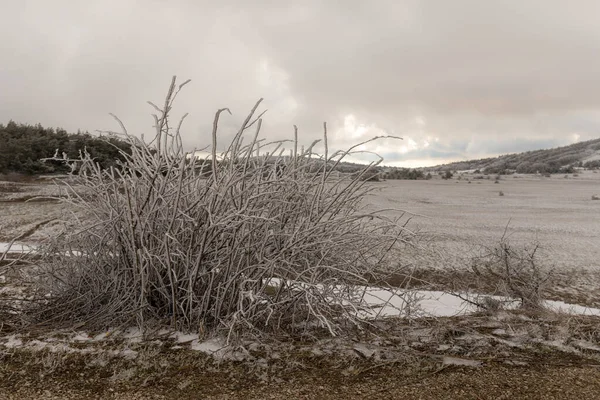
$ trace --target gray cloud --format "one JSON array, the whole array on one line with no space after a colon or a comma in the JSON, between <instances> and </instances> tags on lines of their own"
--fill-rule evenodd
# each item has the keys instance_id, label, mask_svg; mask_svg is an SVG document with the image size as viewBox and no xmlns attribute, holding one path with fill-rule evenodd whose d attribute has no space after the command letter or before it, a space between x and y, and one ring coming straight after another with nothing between
<instances>
[{"instance_id":1,"label":"gray cloud","mask_svg":"<svg viewBox=\"0 0 600 400\"><path fill-rule=\"evenodd\" d=\"M564 144L600 136L600 58L596 57L600 49L600 3L593 0L478 1L380 0L371 4L355 0L286 2L282 1L158 1L110 0L81 2L24 0L0 4L0 12L7 17L0 26L2 61L0 65L0 121L14 120L76 130L117 129L107 112L118 114L134 134L152 134L147 100L160 101L173 74L193 82L182 92L177 112L191 112L185 128L185 142L189 147L206 145L214 111L219 107L230 106L235 116L223 119L224 140L260 96L266 99L265 135L270 138L291 137L293 124L298 124L305 144L320 136L323 121L328 121L331 147L342 148L377 134L393 134L406 137L404 142L386 140L364 148L383 152L391 164L431 164L464 158L476 158L511 151L531 150L531 146Z\"/></svg>"}]
</instances>

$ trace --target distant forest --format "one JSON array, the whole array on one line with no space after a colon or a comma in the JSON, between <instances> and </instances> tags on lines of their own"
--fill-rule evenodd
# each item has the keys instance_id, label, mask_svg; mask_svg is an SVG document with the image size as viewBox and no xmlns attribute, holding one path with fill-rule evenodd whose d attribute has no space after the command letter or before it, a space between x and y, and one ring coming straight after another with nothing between
<instances>
[{"instance_id":1,"label":"distant forest","mask_svg":"<svg viewBox=\"0 0 600 400\"><path fill-rule=\"evenodd\" d=\"M77 158L84 149L104 168L116 165L118 161L124 161L119 149L130 154L130 144L116 137L108 136L95 136L88 133L68 133L62 129L45 128L40 125L19 124L10 120L7 125L0 124L0 175L12 172L30 175L70 172L70 168L62 162L42 159L53 157L56 151L61 155L65 153L71 158ZM600 138L554 149L531 151L491 158L452 163L433 167L414 169L405 168L377 167L367 176L368 180L389 179L406 179L411 180L430 179L432 171L479 170L488 174L527 173L548 173L573 172L573 167L582 167L592 169L600 168L600 159L592 156L592 160L585 160L595 154L600 155ZM356 173L365 167L360 164L341 162L335 169L342 173Z\"/></svg>"},{"instance_id":2,"label":"distant forest","mask_svg":"<svg viewBox=\"0 0 600 400\"><path fill-rule=\"evenodd\" d=\"M418 180L431 179L432 175L429 173L425 174L423 171L415 169L405 168L389 168L387 171L383 172L382 177L384 179L390 179L413 180Z\"/></svg>"},{"instance_id":3,"label":"distant forest","mask_svg":"<svg viewBox=\"0 0 600 400\"><path fill-rule=\"evenodd\" d=\"M115 137L100 137L80 132L73 134L61 129L45 128L40 125L33 125L21 124L11 121L6 125L0 124L0 174L15 173L33 175L70 172L70 168L64 162L51 160L43 161L43 159L53 157L57 150L60 157L64 152L71 158L78 158L79 152L85 149L103 169L115 165L119 160L124 161L119 150L123 150L130 155L130 145L126 142ZM383 168L377 167L364 178L369 180L390 179L430 179L431 175L415 169L401 168ZM335 169L342 173L355 174L362 170L366 165L342 162Z\"/></svg>"},{"instance_id":4,"label":"distant forest","mask_svg":"<svg viewBox=\"0 0 600 400\"><path fill-rule=\"evenodd\" d=\"M85 150L104 168L115 165L117 161L123 159L119 149L129 153L130 147L128 143L115 137L100 137L80 132L73 134L68 133L64 130L60 129L45 128L40 125L31 125L19 124L11 121L6 125L0 124L0 173L6 173L13 172L31 175L53 173L62 173L69 172L70 168L61 161L42 161L43 158L52 158L57 150L59 155L66 153L69 158L78 158L80 150Z\"/></svg>"}]
</instances>

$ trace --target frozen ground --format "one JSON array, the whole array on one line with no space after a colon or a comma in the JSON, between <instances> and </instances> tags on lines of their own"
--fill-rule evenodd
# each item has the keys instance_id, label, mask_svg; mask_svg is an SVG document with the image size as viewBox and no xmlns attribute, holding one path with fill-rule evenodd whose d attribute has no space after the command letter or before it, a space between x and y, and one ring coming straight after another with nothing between
<instances>
[{"instance_id":1,"label":"frozen ground","mask_svg":"<svg viewBox=\"0 0 600 400\"><path fill-rule=\"evenodd\" d=\"M485 314L474 314L480 310L459 298L445 293L414 291L410 299L420 299L413 305L415 312L412 318L402 320L383 318L374 323L377 329L360 340L344 338L325 338L294 344L283 342L259 342L250 337L240 338L234 343L227 343L224 336L206 337L193 332L184 333L166 329L142 331L135 327L110 329L99 332L60 330L6 334L0 337L0 349L16 349L64 354L94 354L102 357L106 363L112 358L135 359L150 348L187 349L206 354L219 361L256 361L266 365L270 359L281 359L283 353L295 349L315 355L348 358L360 357L379 362L388 362L402 356L408 350L434 350L443 365L480 367L484 362L472 356L499 351L496 346L521 349L534 348L538 345L600 361L600 340L594 327L589 331L590 324L596 324L600 310L570 305L560 302L546 302L549 313L528 314L524 312L501 311ZM366 300L372 304L375 314L389 317L406 314L405 298L369 288Z\"/></svg>"},{"instance_id":2,"label":"frozen ground","mask_svg":"<svg viewBox=\"0 0 600 400\"><path fill-rule=\"evenodd\" d=\"M372 288L368 288L365 300L373 309L373 315L392 316L435 317L449 317L466 315L481 311L475 304L481 304L482 300L479 295L461 293L460 297L451 293L435 291L417 290L407 292L401 291L393 292ZM544 301L543 306L549 310L570 315L577 315L600 316L600 309L567 303L560 301ZM506 309L510 309L518 306L517 302L502 296L486 296L502 303Z\"/></svg>"},{"instance_id":3,"label":"frozen ground","mask_svg":"<svg viewBox=\"0 0 600 400\"><path fill-rule=\"evenodd\" d=\"M309 399L366 398L525 398L529 399L594 398L600 389L600 347L596 333L597 319L559 315L539 316L501 312L494 315L416 320L403 324L381 322L379 334L365 336L359 341L337 338L325 338L307 342L272 341L259 343L251 339L243 339L234 346L228 346L221 340L165 330L143 334L137 329L111 329L104 332L62 331L5 335L0 338L0 398L149 398L172 399L195 398L305 398Z\"/></svg>"},{"instance_id":4,"label":"frozen ground","mask_svg":"<svg viewBox=\"0 0 600 400\"><path fill-rule=\"evenodd\" d=\"M64 196L65 192L64 186L47 179L36 182L20 183L0 181L0 242L8 242L14 238L31 243L39 242L57 235L64 227L63 221L72 219L70 210L68 206L58 201L54 198Z\"/></svg>"},{"instance_id":5,"label":"frozen ground","mask_svg":"<svg viewBox=\"0 0 600 400\"><path fill-rule=\"evenodd\" d=\"M600 307L600 201L592 200L592 195L600 195L600 173L581 171L577 174L553 175L549 178L531 175L514 175L502 176L497 184L494 177L466 173L445 181L436 176L432 181L391 180L372 184L377 190L368 200L368 209L392 208L404 210L413 214L410 228L426 233L420 249L412 252L409 248L399 259L399 263L411 265L420 270L452 271L468 269L472 257L480 253L483 248L497 245L510 220L507 232L511 243L516 246L537 241L542 247L538 254L544 267L554 267L564 284L552 298ZM61 221L69 218L69 207L56 201L34 200L34 196L47 196L61 193L54 183L10 184L0 181L0 253L4 250L9 239L19 237L19 244L31 245L57 235L64 226ZM437 283L448 279L444 276L434 279ZM401 211L387 211L391 215L399 215ZM469 277L461 277L464 282Z\"/></svg>"},{"instance_id":6,"label":"frozen ground","mask_svg":"<svg viewBox=\"0 0 600 400\"><path fill-rule=\"evenodd\" d=\"M196 398L200 393L218 398L265 398L265 392L275 398L385 398L445 398L520 398L539 398L540 388L552 388L550 398L591 398L598 393L600 374L596 366L600 360L600 341L597 330L600 309L549 301L544 305L560 313L530 315L525 312L478 313L472 303L443 291L412 290L409 310L404 297L371 289L367 298L377 312L390 316L405 312L417 317L402 321L382 320L378 335L367 335L358 342L329 338L312 342L259 344L251 340L229 348L221 340L192 333L161 331L146 336L134 328L96 332L70 331L9 333L0 337L0 398L47 398L66 389L80 394L78 398L113 398L121 390L145 391L141 398ZM546 261L569 273L578 269L599 270L600 201L591 201L592 194L600 194L600 175L587 172L575 177L503 177L497 185L492 180L476 180L467 174L461 180L391 181L375 184L383 190L371 199L371 207L397 207L416 214L412 223L431 234L427 249L443 256L414 259L424 268L464 267L469 253L479 245L494 246L502 234L509 219L512 241L524 243L536 239L546 248ZM32 245L58 233L66 208L57 202L27 200L31 194L48 190L41 186L14 193L0 193L0 243L20 235L19 245ZM0 277L0 295L23 296L22 292L4 284L6 277ZM205 358L237 361L226 369L207 362ZM398 388L411 386L410 381L418 382L407 392ZM164 388L165 397L153 397ZM547 366L536 376L540 364ZM7 246L0 244L0 254ZM462 295L472 301L477 297ZM36 390L29 395L25 388Z\"/></svg>"},{"instance_id":7,"label":"frozen ground","mask_svg":"<svg viewBox=\"0 0 600 400\"><path fill-rule=\"evenodd\" d=\"M369 208L397 208L414 214L412 225L431 235L430 245L447 256L442 259L426 261L437 265L421 265L421 267L449 267L464 262L463 256L477 250L479 246L492 246L498 242L510 220L508 232L513 243L540 242L549 263L563 270L580 269L600 271L600 201L591 200L592 195L600 195L600 174L582 170L577 177L570 173L566 180L563 175L554 175L550 178L530 175L517 175L502 176L498 184L494 183L494 175L487 179L479 179L473 174L463 174L461 178L444 181L437 177L429 181L392 180L372 184L381 189L369 198ZM58 187L52 183L40 184L31 183L14 186L2 191L7 182L0 182L0 242L8 242L12 238L22 236L22 241L32 243L57 234L62 226L60 221L68 216L68 206L46 199L32 200L35 196L47 196L60 194ZM501 190L505 196L498 196ZM393 215L400 212L388 212Z\"/></svg>"},{"instance_id":8,"label":"frozen ground","mask_svg":"<svg viewBox=\"0 0 600 400\"><path fill-rule=\"evenodd\" d=\"M571 173L565 180L564 175L554 175L550 178L528 175L516 175L502 176L498 184L494 183L494 175L488 179L474 179L476 175L464 174L461 180L454 179L446 181L438 178L428 181L391 180L374 184L383 188L370 198L370 208L398 208L415 214L413 223L424 231L432 234L432 246L445 255L440 259L426 261L436 263L435 267L460 267L466 260L460 256L467 256L478 250L479 246L492 246L497 244L509 222L508 233L511 241L516 244L537 241L541 244L546 263L564 271L580 269L600 272L600 201L592 201L592 195L600 195L600 173L585 171L574 177ZM499 196L501 190L505 195ZM393 215L400 212L389 212Z\"/></svg>"}]
</instances>

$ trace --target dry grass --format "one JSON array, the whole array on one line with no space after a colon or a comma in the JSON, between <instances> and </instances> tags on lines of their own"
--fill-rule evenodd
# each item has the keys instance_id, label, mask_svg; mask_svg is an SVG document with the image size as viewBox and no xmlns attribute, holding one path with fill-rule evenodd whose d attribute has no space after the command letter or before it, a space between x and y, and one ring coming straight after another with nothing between
<instances>
[{"instance_id":1,"label":"dry grass","mask_svg":"<svg viewBox=\"0 0 600 400\"><path fill-rule=\"evenodd\" d=\"M296 131L290 155L283 157L282 142L268 144L259 138L263 114L255 116L261 101L255 105L224 152L217 156L219 119L225 108L215 114L211 159L195 162L183 149L179 131L183 118L174 129L170 119L174 100L184 84L177 86L173 78L163 108L154 105L155 137L149 144L129 134L121 123L125 139L131 143L133 152L120 167L104 171L86 154L75 160L64 160L78 163L78 182L83 190L68 190L68 198L60 200L70 205L77 215L88 215L85 221L73 221L73 232L60 236L46 250L43 271L37 280L45 303L28 311L35 323L59 326L77 324L95 328L136 323L140 328L157 323L205 334L224 329L230 339L239 333L282 333L294 335L306 333L316 328L332 335L342 334L351 326L362 326L364 321L356 312L367 307L362 296L367 277L384 282L410 238L404 217L391 218L362 209L362 201L374 188L363 179L379 163L371 163L358 175L335 177L332 173L336 164L357 147L329 154L326 125L324 131L324 155L316 154L313 149L317 142L299 151ZM248 145L243 140L249 134Z\"/></svg>"},{"instance_id":2,"label":"dry grass","mask_svg":"<svg viewBox=\"0 0 600 400\"><path fill-rule=\"evenodd\" d=\"M540 310L545 290L553 276L553 269L541 264L537 254L540 249L540 245L536 243L529 246L518 247L511 244L505 232L497 246L485 249L479 256L473 258L471 268L477 277L489 282L493 282L496 286L495 294L518 300L522 308L533 310ZM490 309L496 308L496 303L488 301L488 304L482 304L483 308Z\"/></svg>"}]
</instances>

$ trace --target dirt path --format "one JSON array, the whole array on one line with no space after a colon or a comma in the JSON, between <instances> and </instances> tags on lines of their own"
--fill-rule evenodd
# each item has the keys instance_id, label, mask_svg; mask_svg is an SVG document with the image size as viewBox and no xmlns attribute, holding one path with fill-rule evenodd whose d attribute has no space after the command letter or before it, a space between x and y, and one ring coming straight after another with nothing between
<instances>
[{"instance_id":1,"label":"dirt path","mask_svg":"<svg viewBox=\"0 0 600 400\"><path fill-rule=\"evenodd\" d=\"M427 376L399 379L397 371L391 370L358 379L344 379L338 380L324 379L315 371L294 377L294 381L264 384L237 379L198 374L191 382L188 376L169 384L140 386L112 386L107 382L89 381L75 373L70 379L31 379L21 376L14 377L11 383L4 381L0 388L0 398L8 400L47 399L266 399L462 399L600 399L600 369L596 367L564 367L559 366L530 368L498 366L491 366L479 369L449 368Z\"/></svg>"}]
</instances>

